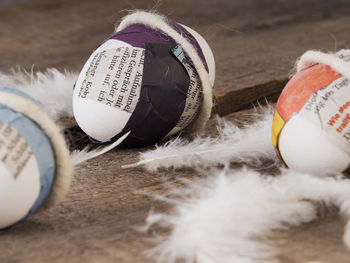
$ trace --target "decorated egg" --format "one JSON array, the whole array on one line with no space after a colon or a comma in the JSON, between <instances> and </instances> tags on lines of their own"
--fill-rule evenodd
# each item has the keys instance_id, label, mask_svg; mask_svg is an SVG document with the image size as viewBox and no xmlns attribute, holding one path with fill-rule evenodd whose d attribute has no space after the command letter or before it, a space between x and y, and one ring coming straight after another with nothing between
<instances>
[{"instance_id":1,"label":"decorated egg","mask_svg":"<svg viewBox=\"0 0 350 263\"><path fill-rule=\"evenodd\" d=\"M274 117L272 131L273 144L280 159L289 167L296 170L318 174L342 172L348 168L350 164L350 58L348 50L343 50L335 54L327 54L316 51L307 51L298 62L298 72L292 77L283 90L278 100Z\"/></svg>"},{"instance_id":2,"label":"decorated egg","mask_svg":"<svg viewBox=\"0 0 350 263\"><path fill-rule=\"evenodd\" d=\"M5 229L22 220L35 212L49 207L60 201L66 193L69 187L72 170L69 154L64 140L59 130L56 126L36 102L27 95L15 89L4 88L0 87L0 203L0 229Z\"/></svg>"},{"instance_id":3,"label":"decorated egg","mask_svg":"<svg viewBox=\"0 0 350 263\"><path fill-rule=\"evenodd\" d=\"M76 82L73 97L73 110L75 119L82 130L95 142L108 142L115 141L130 132L120 145L126 147L132 147L152 144L160 140L181 132L192 132L202 128L210 116L212 105L212 88L215 76L215 64L213 54L208 44L197 32L183 25L167 20L164 16L143 11L137 11L123 18L115 33L95 50L85 64Z\"/></svg>"}]
</instances>

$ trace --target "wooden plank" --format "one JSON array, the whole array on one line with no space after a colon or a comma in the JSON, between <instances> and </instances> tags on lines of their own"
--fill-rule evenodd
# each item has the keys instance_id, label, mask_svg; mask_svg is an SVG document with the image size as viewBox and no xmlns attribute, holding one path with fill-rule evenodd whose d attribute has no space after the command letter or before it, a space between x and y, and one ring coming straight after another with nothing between
<instances>
[{"instance_id":1,"label":"wooden plank","mask_svg":"<svg viewBox=\"0 0 350 263\"><path fill-rule=\"evenodd\" d=\"M217 114L220 116L224 116L231 113L243 110L250 108L255 104L255 105L259 104L263 105L267 102L276 102L279 96L281 91L284 87L288 81L288 79L283 79L279 80L273 80L262 84L237 90L233 90L222 94L216 94L214 97L214 106L212 114L214 115Z\"/></svg>"},{"instance_id":2,"label":"wooden plank","mask_svg":"<svg viewBox=\"0 0 350 263\"><path fill-rule=\"evenodd\" d=\"M142 263L155 262L154 259L145 257L144 252L148 250L154 246L153 239L157 234L167 234L156 227L145 233L137 232L136 227L144 225L145 219L151 210L158 211L166 211L172 207L153 198L156 194L162 194L167 190L182 187L181 179L196 179L203 175L190 169L172 170L163 170L152 173L139 168L124 170L119 166L137 161L137 152L148 150L149 148L138 149L120 150L110 152L76 168L72 188L65 201L53 209L33 216L22 222L0 236L0 262L8 263L17 262L58 263L62 262L77 263L85 262L122 263ZM342 243L341 235L344 228L344 221L339 217L337 208L329 211L323 211L324 216L312 223L277 232L269 238L269 242L278 241L275 245L282 263L295 263L312 261L348 263L349 252ZM247 112L238 112L225 117L225 121L247 121ZM216 123L214 118L208 124L205 132L213 137L216 133Z\"/></svg>"},{"instance_id":3,"label":"wooden plank","mask_svg":"<svg viewBox=\"0 0 350 263\"><path fill-rule=\"evenodd\" d=\"M296 1L285 6L279 1L272 2L271 9L262 8L257 1L251 0L244 3L217 0L206 3L182 0L175 2L167 0L159 7L159 11L178 21L193 27L204 36L212 47L216 58L217 74L214 93L221 95L234 90L241 90L274 80L286 79L290 73L296 58L309 49L337 50L348 46L350 42L350 18L346 15L350 7L341 1L320 3L316 0ZM113 32L113 24L118 22L126 12L119 12L126 8L153 8L154 1L131 0L127 2L107 0L96 1L88 0L83 2L75 0L38 0L22 5L0 9L0 21L2 28L0 35L0 70L7 71L14 66L19 65L30 71L34 64L34 70L42 70L49 67L79 71L93 49Z\"/></svg>"}]
</instances>

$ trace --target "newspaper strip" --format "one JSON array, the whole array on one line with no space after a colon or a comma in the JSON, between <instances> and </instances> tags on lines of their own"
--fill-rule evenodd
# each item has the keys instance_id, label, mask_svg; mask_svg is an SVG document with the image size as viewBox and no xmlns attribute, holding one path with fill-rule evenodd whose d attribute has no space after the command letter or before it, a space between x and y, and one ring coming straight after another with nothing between
<instances>
[{"instance_id":1,"label":"newspaper strip","mask_svg":"<svg viewBox=\"0 0 350 263\"><path fill-rule=\"evenodd\" d=\"M121 47L116 49L108 49L98 53L94 57L86 73L86 75L79 90L78 97L94 100L109 106L114 107L127 112L132 113L135 108L140 96L145 52L144 48L125 47Z\"/></svg>"},{"instance_id":2,"label":"newspaper strip","mask_svg":"<svg viewBox=\"0 0 350 263\"><path fill-rule=\"evenodd\" d=\"M2 163L4 164L15 179L21 174L23 170L26 166L31 158L35 158L31 149L24 138L19 134L17 130L8 124L0 121L0 158Z\"/></svg>"},{"instance_id":3,"label":"newspaper strip","mask_svg":"<svg viewBox=\"0 0 350 263\"><path fill-rule=\"evenodd\" d=\"M187 94L184 110L178 122L174 128L168 133L166 137L172 136L182 130L190 124L198 115L203 98L202 95L202 87L200 79L197 72L194 67L189 60L185 55L181 46L182 45L177 45L171 50L177 58L182 64L185 68L190 78L190 82Z\"/></svg>"},{"instance_id":4,"label":"newspaper strip","mask_svg":"<svg viewBox=\"0 0 350 263\"><path fill-rule=\"evenodd\" d=\"M340 77L329 85L315 92L304 106L300 112L301 116L312 122L324 130L329 135L330 139L336 143L339 147L349 154L350 154L350 80L344 77Z\"/></svg>"}]
</instances>

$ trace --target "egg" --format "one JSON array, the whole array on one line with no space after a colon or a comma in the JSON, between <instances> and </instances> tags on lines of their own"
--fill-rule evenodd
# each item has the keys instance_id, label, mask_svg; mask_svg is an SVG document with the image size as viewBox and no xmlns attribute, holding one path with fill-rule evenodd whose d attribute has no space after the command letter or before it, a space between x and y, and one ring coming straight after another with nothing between
<instances>
[{"instance_id":1,"label":"egg","mask_svg":"<svg viewBox=\"0 0 350 263\"><path fill-rule=\"evenodd\" d=\"M124 18L114 34L95 49L83 67L74 88L73 99L73 110L75 119L82 130L95 142L106 142L115 141L126 133L131 132L120 145L126 147L134 147L152 144L160 140L168 138L182 131L191 132L201 129L210 116L212 105L212 88L215 77L215 65L213 53L204 38L189 27L170 21L160 15L143 11L139 11L129 15Z\"/></svg>"}]
</instances>

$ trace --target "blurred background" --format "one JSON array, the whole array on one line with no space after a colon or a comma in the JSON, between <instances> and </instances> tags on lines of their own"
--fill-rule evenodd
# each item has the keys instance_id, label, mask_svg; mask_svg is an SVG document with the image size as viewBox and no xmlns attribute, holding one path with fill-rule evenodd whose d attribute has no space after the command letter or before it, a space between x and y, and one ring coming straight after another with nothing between
<instances>
[{"instance_id":1,"label":"blurred background","mask_svg":"<svg viewBox=\"0 0 350 263\"><path fill-rule=\"evenodd\" d=\"M13 5L24 2L28 1L32 1L30 0L3 0L0 2L0 6L4 6Z\"/></svg>"},{"instance_id":2,"label":"blurred background","mask_svg":"<svg viewBox=\"0 0 350 263\"><path fill-rule=\"evenodd\" d=\"M114 27L130 10L139 9L155 10L177 21L193 28L203 35L212 47L217 62L217 75L215 89L219 94L228 89L237 89L288 76L293 67L296 58L309 49L317 49L333 51L349 46L350 19L348 15L350 11L350 3L344 0L325 1L313 0L208 0L180 0L176 1L168 0L159 1L149 0L0 0L0 71L7 71L17 65L27 69L42 70L49 67L79 71L95 47L113 33Z\"/></svg>"}]
</instances>

